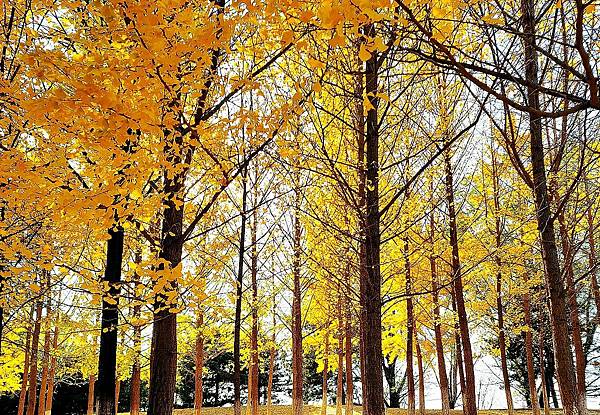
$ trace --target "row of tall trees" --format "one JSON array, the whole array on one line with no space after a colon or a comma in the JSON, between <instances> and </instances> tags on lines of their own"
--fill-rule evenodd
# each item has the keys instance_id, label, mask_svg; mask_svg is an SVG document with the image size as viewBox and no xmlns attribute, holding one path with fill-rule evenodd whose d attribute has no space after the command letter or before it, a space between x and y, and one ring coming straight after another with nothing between
<instances>
[{"instance_id":1,"label":"row of tall trees","mask_svg":"<svg viewBox=\"0 0 600 415\"><path fill-rule=\"evenodd\" d=\"M516 390L535 414L560 402L566 415L585 415L588 396L598 392L597 329L600 306L596 253L600 99L597 71L599 13L594 2L521 0L505 3L459 0L349 2L345 1L129 1L55 2L11 0L2 5L0 221L0 390L19 395L17 415L51 412L57 383L87 383L88 413L115 414L123 381L127 379L131 414L142 409L142 384L148 384L148 414L170 415L176 403L178 369L192 361L195 413L201 413L211 363L231 352L231 379L212 378L215 404L219 402L220 382L231 383L235 415L241 414L244 379L249 414L257 415L265 371L268 409L276 398L276 370L289 374L293 415L302 414L309 361L316 360L325 412L331 373L335 372L336 411L351 413L356 401L368 415L405 403L410 414L426 411L426 377L434 373L444 414L459 404L470 415L484 405L477 360L494 359L509 413L514 413Z\"/></svg>"}]
</instances>

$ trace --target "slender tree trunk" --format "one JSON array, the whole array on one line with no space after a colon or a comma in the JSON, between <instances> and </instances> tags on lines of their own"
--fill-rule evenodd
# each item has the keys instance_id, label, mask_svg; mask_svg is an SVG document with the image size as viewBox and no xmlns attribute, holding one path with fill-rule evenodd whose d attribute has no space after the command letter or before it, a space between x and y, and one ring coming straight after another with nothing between
<instances>
[{"instance_id":1,"label":"slender tree trunk","mask_svg":"<svg viewBox=\"0 0 600 415\"><path fill-rule=\"evenodd\" d=\"M50 360L50 349L52 333L51 329L50 306L49 301L47 307L46 323L47 325L44 337L44 344L42 356L42 370L40 388L38 402L38 414L41 415L45 414L46 397L48 385L48 381Z\"/></svg>"},{"instance_id":2,"label":"slender tree trunk","mask_svg":"<svg viewBox=\"0 0 600 415\"><path fill-rule=\"evenodd\" d=\"M32 337L32 333L34 324L33 319L34 308L32 306L29 317L30 326L28 326L25 345L25 351L23 371L23 375L21 384L21 388L19 398L17 415L22 415L24 414L28 383L29 379L30 359L31 352L33 347L31 343Z\"/></svg>"},{"instance_id":3,"label":"slender tree trunk","mask_svg":"<svg viewBox=\"0 0 600 415\"><path fill-rule=\"evenodd\" d=\"M329 348L330 344L329 335L330 335L329 328L329 321L327 321L327 327L325 335L325 341L323 361L322 384L322 394L321 411L321 415L327 415L328 395L328 382L329 360Z\"/></svg>"},{"instance_id":4,"label":"slender tree trunk","mask_svg":"<svg viewBox=\"0 0 600 415\"><path fill-rule=\"evenodd\" d=\"M133 294L134 304L132 312L134 321L133 328L133 360L130 391L130 415L140 415L141 393L141 365L140 361L141 351L141 333L142 329L140 324L141 310L141 304L137 296L142 287L139 275L136 271L133 276L134 296ZM135 255L135 263L139 265L142 261L142 254L140 250L138 250Z\"/></svg>"},{"instance_id":5,"label":"slender tree trunk","mask_svg":"<svg viewBox=\"0 0 600 415\"><path fill-rule=\"evenodd\" d=\"M473 359L469 329L464 297L463 281L462 280L458 241L458 232L454 196L454 187L452 171L450 159L450 155L447 150L444 155L445 166L446 194L448 205L450 228L450 242L452 250L452 277L456 307L460 332L460 344L463 350L464 368L464 387L463 391L464 411L465 415L476 415L477 411L477 403L475 389L475 380Z\"/></svg>"},{"instance_id":6,"label":"slender tree trunk","mask_svg":"<svg viewBox=\"0 0 600 415\"><path fill-rule=\"evenodd\" d=\"M203 400L203 378L204 356L204 336L202 329L204 322L204 315L203 311L199 311L196 327L198 331L196 336L195 353L195 374L194 378L195 382L194 399L194 415L201 415Z\"/></svg>"},{"instance_id":7,"label":"slender tree trunk","mask_svg":"<svg viewBox=\"0 0 600 415\"><path fill-rule=\"evenodd\" d=\"M389 408L399 408L400 402L400 388L397 383L396 376L396 370L397 356L387 365L383 365L383 370L386 380L388 384L389 394Z\"/></svg>"},{"instance_id":8,"label":"slender tree trunk","mask_svg":"<svg viewBox=\"0 0 600 415\"><path fill-rule=\"evenodd\" d=\"M468 398L465 393L466 386L465 383L466 383L464 370L463 355L461 343L460 331L458 325L456 321L454 329L455 356L456 362L455 371L458 371L461 393L463 404L463 408L467 408L467 402ZM453 310L456 314L457 311L455 295L455 292L452 288L452 302ZM455 388L453 396L455 397L455 404L458 398L456 388L456 384L454 384L454 388Z\"/></svg>"},{"instance_id":9,"label":"slender tree trunk","mask_svg":"<svg viewBox=\"0 0 600 415\"><path fill-rule=\"evenodd\" d=\"M292 415L302 415L303 399L303 359L302 336L301 291L301 269L302 249L301 245L302 229L299 216L300 206L300 191L298 187L296 190L296 199L294 209L294 227L293 250L293 290L292 313L292 411ZM297 184L299 187L299 179Z\"/></svg>"},{"instance_id":10,"label":"slender tree trunk","mask_svg":"<svg viewBox=\"0 0 600 415\"><path fill-rule=\"evenodd\" d=\"M538 335L538 346L539 362L541 382L541 389L543 401L544 415L550 415L550 411L548 395L548 388L546 380L545 368L544 345L544 330L541 324Z\"/></svg>"},{"instance_id":11,"label":"slender tree trunk","mask_svg":"<svg viewBox=\"0 0 600 415\"><path fill-rule=\"evenodd\" d=\"M425 415L425 390L424 375L423 358L417 332L415 327L414 339L417 358L418 371L419 375L418 387L419 391L419 415Z\"/></svg>"},{"instance_id":12,"label":"slender tree trunk","mask_svg":"<svg viewBox=\"0 0 600 415\"><path fill-rule=\"evenodd\" d=\"M267 415L272 415L272 405L273 383L275 366L276 350L276 302L275 293L273 293L272 316L272 327L271 343L269 361L268 383L267 386ZM274 290L275 284L275 277L273 273L273 277L272 286Z\"/></svg>"},{"instance_id":13,"label":"slender tree trunk","mask_svg":"<svg viewBox=\"0 0 600 415\"><path fill-rule=\"evenodd\" d=\"M377 96L378 88L379 57L377 51L372 51L371 56L365 66L365 92L370 105L366 119L366 134L365 138L366 148L366 198L365 241L366 278L361 278L361 335L363 343L364 374L363 385L363 395L367 398L363 409L365 415L383 415L385 411L384 404L383 377L382 368L383 360L381 336L381 295L379 205L379 139L378 100ZM369 23L364 26L364 34L371 38L377 37L374 23Z\"/></svg>"},{"instance_id":14,"label":"slender tree trunk","mask_svg":"<svg viewBox=\"0 0 600 415\"><path fill-rule=\"evenodd\" d=\"M114 403L115 407L115 413L118 413L118 407L120 392L121 381L120 379L116 379L115 384L115 399Z\"/></svg>"},{"instance_id":15,"label":"slender tree trunk","mask_svg":"<svg viewBox=\"0 0 600 415\"><path fill-rule=\"evenodd\" d=\"M571 342L569 337L567 295L563 282L557 251L554 227L554 221L550 212L542 132L542 118L532 111L529 115L529 128L532 165L533 189L537 214L537 224L541 239L543 259L545 266L546 285L550 295L551 324L552 328L557 377L561 394L561 398L565 415L581 415L586 412L583 403L579 400L576 383L576 378L571 349ZM527 90L528 106L535 110L539 110L540 106L538 83L538 69L536 45L536 33L535 0L521 0L521 5L523 28L523 37L526 79L528 83Z\"/></svg>"},{"instance_id":16,"label":"slender tree trunk","mask_svg":"<svg viewBox=\"0 0 600 415\"><path fill-rule=\"evenodd\" d=\"M346 371L345 375L346 389L346 403L345 414L349 415L353 413L353 398L354 390L352 366L353 359L352 358L352 319L350 299L347 295L345 298L345 324L344 328L345 334L345 369ZM348 284L350 284L350 272L347 273L348 279Z\"/></svg>"},{"instance_id":17,"label":"slender tree trunk","mask_svg":"<svg viewBox=\"0 0 600 415\"><path fill-rule=\"evenodd\" d=\"M338 284L337 314L338 320L338 329L337 333L338 343L337 353L338 361L337 379L336 402L336 415L342 415L343 399L343 389L344 357L344 329L342 305L342 301L341 284Z\"/></svg>"},{"instance_id":18,"label":"slender tree trunk","mask_svg":"<svg viewBox=\"0 0 600 415\"><path fill-rule=\"evenodd\" d=\"M533 343L532 334L530 302L529 287L527 287L527 291L523 296L523 308L527 329L524 333L525 341L525 347L527 366L527 372L529 391L531 398L531 407L533 415L540 415L540 411L537 399L537 392L535 374L533 356ZM527 284L527 277L524 282Z\"/></svg>"},{"instance_id":19,"label":"slender tree trunk","mask_svg":"<svg viewBox=\"0 0 600 415\"><path fill-rule=\"evenodd\" d=\"M575 353L575 361L577 388L580 401L586 408L586 382L585 378L586 364L586 360L582 338L581 329L579 318L579 306L577 302L577 289L574 282L573 257L573 252L563 212L560 212L558 216L559 224L559 232L561 240L561 245L563 253L566 281L566 286L568 294L572 341Z\"/></svg>"},{"instance_id":20,"label":"slender tree trunk","mask_svg":"<svg viewBox=\"0 0 600 415\"><path fill-rule=\"evenodd\" d=\"M254 207L252 215L251 240L251 275L252 297L252 310L251 315L252 319L250 353L250 366L252 383L249 386L249 393L251 398L249 404L251 407L251 415L258 415L259 407L259 362L258 339L258 285L257 281L258 265L258 257L257 234L258 221L257 212L258 198L255 193ZM256 186L253 187L256 191Z\"/></svg>"},{"instance_id":21,"label":"slender tree trunk","mask_svg":"<svg viewBox=\"0 0 600 415\"><path fill-rule=\"evenodd\" d=\"M118 297L120 292L121 272L124 238L124 232L122 228L118 227L109 230L110 238L107 243L106 270L103 282L108 283L108 290L104 295L102 306L102 316L100 340L100 348L98 362L98 378L96 387L97 401L97 415L113 415L117 412L115 406L116 374L116 360L118 337Z\"/></svg>"},{"instance_id":22,"label":"slender tree trunk","mask_svg":"<svg viewBox=\"0 0 600 415\"><path fill-rule=\"evenodd\" d=\"M406 363L407 387L407 400L408 406L407 411L408 415L415 415L415 386L414 375L413 352L414 320L414 310L412 294L411 265L410 267L408 236L404 236L404 241L403 252L405 264L405 292L407 297L406 300L406 312L407 324L406 331L407 335L406 344Z\"/></svg>"},{"instance_id":23,"label":"slender tree trunk","mask_svg":"<svg viewBox=\"0 0 600 415\"><path fill-rule=\"evenodd\" d=\"M57 315L54 330L52 344L52 355L50 361L50 371L48 377L48 385L46 397L45 410L45 414L51 414L52 411L56 369L57 365L57 360L56 355L58 347L59 324L58 309L57 307L56 313Z\"/></svg>"},{"instance_id":24,"label":"slender tree trunk","mask_svg":"<svg viewBox=\"0 0 600 415\"><path fill-rule=\"evenodd\" d=\"M437 265L434 242L435 240L435 220L433 208L430 213L430 256L429 256L432 281L433 313L434 317L434 329L436 353L442 409L442 415L449 415L450 408L449 389L449 385L445 361L443 340L441 326L441 321L439 301L439 291L437 269Z\"/></svg>"},{"instance_id":25,"label":"slender tree trunk","mask_svg":"<svg viewBox=\"0 0 600 415\"><path fill-rule=\"evenodd\" d=\"M233 375L234 393L234 415L241 415L241 373L240 350L241 317L242 307L243 279L243 274L246 232L247 211L247 169L243 169L241 177L242 183L242 201L241 222L237 278L236 283L236 302L235 315L234 338L234 371Z\"/></svg>"},{"instance_id":26,"label":"slender tree trunk","mask_svg":"<svg viewBox=\"0 0 600 415\"><path fill-rule=\"evenodd\" d=\"M586 214L588 225L589 260L591 287L596 308L596 323L600 325L600 287L597 278L597 262L595 242L593 217L592 216L591 207L588 207Z\"/></svg>"},{"instance_id":27,"label":"slender tree trunk","mask_svg":"<svg viewBox=\"0 0 600 415\"><path fill-rule=\"evenodd\" d=\"M497 310L498 330L499 334L498 341L500 353L502 375L506 401L509 415L514 415L514 407L510 383L506 354L506 340L504 324L504 314L502 296L502 262L499 253L502 249L502 232L500 219L499 182L496 160L496 152L492 148L492 177L495 233L496 253L494 257L497 269L496 280L496 300Z\"/></svg>"},{"instance_id":28,"label":"slender tree trunk","mask_svg":"<svg viewBox=\"0 0 600 415\"><path fill-rule=\"evenodd\" d=\"M30 366L28 376L29 374L26 415L34 415L36 407L37 387L38 366L37 365L38 355L39 339L41 327L42 313L43 310L42 303L39 299L36 306L36 314L32 338L30 357Z\"/></svg>"},{"instance_id":29,"label":"slender tree trunk","mask_svg":"<svg viewBox=\"0 0 600 415\"><path fill-rule=\"evenodd\" d=\"M89 379L88 388L87 414L88 415L94 415L94 411L95 393L94 388L95 390L95 383L96 379L95 375L90 375Z\"/></svg>"}]
</instances>

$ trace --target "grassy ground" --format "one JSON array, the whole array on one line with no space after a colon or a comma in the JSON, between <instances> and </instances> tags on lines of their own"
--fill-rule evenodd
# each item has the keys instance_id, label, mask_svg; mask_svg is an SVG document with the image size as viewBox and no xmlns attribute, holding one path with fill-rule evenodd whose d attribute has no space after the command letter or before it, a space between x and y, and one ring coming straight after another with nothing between
<instances>
[{"instance_id":1,"label":"grassy ground","mask_svg":"<svg viewBox=\"0 0 600 415\"><path fill-rule=\"evenodd\" d=\"M202 409L202 415L233 415L233 407L218 408L208 407ZM291 415L291 406L273 405L272 415ZM304 413L308 415L320 415L320 406L304 405L305 410ZM506 410L481 410L477 413L481 415L507 415ZM407 411L403 409L386 409L386 415L405 415ZM193 409L175 409L173 415L194 415ZM335 415L336 411L335 405L328 407L328 415ZM427 415L438 415L442 412L439 410L427 410ZM530 410L516 410L517 414L522 415L532 414ZM266 406L260 406L260 415L266 415L267 411ZM600 410L590 410L588 415L600 415ZM562 414L562 410L552 410L551 415L558 415ZM461 410L450 411L452 415L462 415ZM355 413L361 414L361 407L355 407ZM242 410L242 415L246 415L245 406ZM128 415L127 412L121 415Z\"/></svg>"}]
</instances>

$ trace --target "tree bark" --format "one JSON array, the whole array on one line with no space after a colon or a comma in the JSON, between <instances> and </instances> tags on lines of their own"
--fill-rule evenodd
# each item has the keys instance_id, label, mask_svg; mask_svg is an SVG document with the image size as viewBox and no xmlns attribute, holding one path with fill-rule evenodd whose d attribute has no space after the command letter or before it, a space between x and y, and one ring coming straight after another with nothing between
<instances>
[{"instance_id":1,"label":"tree bark","mask_svg":"<svg viewBox=\"0 0 600 415\"><path fill-rule=\"evenodd\" d=\"M464 387L463 391L464 411L465 415L476 415L477 411L477 403L475 389L475 380L473 358L465 302L458 242L458 232L454 196L454 187L452 171L449 152L447 150L444 155L445 169L446 193L448 208L450 227L450 241L452 252L452 274L453 288L460 332L460 346L462 346L462 359L464 362Z\"/></svg>"},{"instance_id":2,"label":"tree bark","mask_svg":"<svg viewBox=\"0 0 600 415\"><path fill-rule=\"evenodd\" d=\"M141 310L141 305L140 300L137 296L142 286L139 275L136 271L133 276L134 294L134 304L132 312L134 321L133 330L133 353L134 353L131 377L130 396L130 415L140 415L141 393L141 364L140 360L141 354L141 333L142 329L140 324ZM135 263L139 265L142 261L142 256L141 251L137 251L135 255Z\"/></svg>"},{"instance_id":3,"label":"tree bark","mask_svg":"<svg viewBox=\"0 0 600 415\"><path fill-rule=\"evenodd\" d=\"M499 192L499 180L496 159L496 152L492 148L492 175L493 197L495 232L496 253L494 257L497 269L496 280L496 295L497 317L498 330L499 334L498 341L500 353L502 375L506 401L509 415L514 415L514 407L510 383L506 354L506 340L504 324L504 314L502 296L502 262L499 253L502 248L502 231L499 213L500 209Z\"/></svg>"},{"instance_id":4,"label":"tree bark","mask_svg":"<svg viewBox=\"0 0 600 415\"><path fill-rule=\"evenodd\" d=\"M533 415L540 415L540 411L537 399L537 392L533 356L533 341L532 336L531 315L530 302L529 287L527 287L527 291L523 296L523 308L527 329L524 333L525 341L525 346L527 366L527 372L529 391L531 398L531 407ZM525 282L527 285L527 278L525 278Z\"/></svg>"},{"instance_id":5,"label":"tree bark","mask_svg":"<svg viewBox=\"0 0 600 415\"><path fill-rule=\"evenodd\" d=\"M242 306L244 261L246 232L247 210L247 170L245 167L241 174L242 186L242 200L241 221L238 264L238 269L236 283L236 295L234 337L234 371L233 375L234 393L234 415L241 415L241 371L240 350L241 318Z\"/></svg>"},{"instance_id":6,"label":"tree bark","mask_svg":"<svg viewBox=\"0 0 600 415\"><path fill-rule=\"evenodd\" d=\"M365 398L363 409L365 415L384 415L385 410L384 405L383 377L382 368L383 360L381 336L381 284L380 261L379 162L379 141L378 100L377 96L378 90L379 57L377 51L372 51L371 56L367 61L365 67L365 93L370 105L366 118L366 187L365 250L366 278L361 278L361 336L363 344L363 353L361 357L364 361L363 394ZM374 23L368 23L363 27L365 36L372 38L377 37Z\"/></svg>"},{"instance_id":7,"label":"tree bark","mask_svg":"<svg viewBox=\"0 0 600 415\"><path fill-rule=\"evenodd\" d=\"M407 387L407 402L408 406L407 411L408 415L415 415L415 386L414 375L413 352L414 320L414 310L412 295L412 288L411 271L409 255L409 248L408 237L404 236L403 254L405 265L405 293L407 297L406 300L406 316L407 320L406 333L406 365Z\"/></svg>"},{"instance_id":8,"label":"tree bark","mask_svg":"<svg viewBox=\"0 0 600 415\"><path fill-rule=\"evenodd\" d=\"M157 293L155 299L151 354L149 400L148 415L172 415L176 382L177 362L177 322L176 318L177 288L177 275L166 284L162 293ZM164 262L159 266L159 271L176 272L181 262L184 242L183 231L183 221L184 207L183 192L185 173L179 173L173 177L166 171L164 178L165 204L162 223L162 236L159 257ZM172 156L170 161L176 166L181 164L180 156Z\"/></svg>"},{"instance_id":9,"label":"tree bark","mask_svg":"<svg viewBox=\"0 0 600 415\"><path fill-rule=\"evenodd\" d=\"M107 242L106 269L103 283L108 284L108 291L103 295L100 340L100 348L98 362L98 378L96 387L97 409L97 415L116 415L115 400L116 378L116 361L118 337L118 307L120 288L124 238L124 230L119 225L108 231L110 238Z\"/></svg>"},{"instance_id":10,"label":"tree bark","mask_svg":"<svg viewBox=\"0 0 600 415\"><path fill-rule=\"evenodd\" d=\"M56 372L57 360L56 355L58 347L59 323L58 312L57 308L56 313L57 315L54 330L52 344L52 354L50 362L50 371L48 377L48 385L46 397L45 409L45 413L51 414L52 410L53 402L53 397L55 382L55 376Z\"/></svg>"},{"instance_id":11,"label":"tree bark","mask_svg":"<svg viewBox=\"0 0 600 415\"><path fill-rule=\"evenodd\" d=\"M204 356L204 336L202 332L202 328L204 323L204 315L202 311L199 311L196 327L198 331L196 336L195 351L195 374L194 379L195 383L194 396L194 415L201 415L203 400L203 378Z\"/></svg>"},{"instance_id":12,"label":"tree bark","mask_svg":"<svg viewBox=\"0 0 600 415\"><path fill-rule=\"evenodd\" d=\"M419 395L419 415L425 415L425 390L424 375L423 358L421 348L419 343L418 336L416 328L415 327L414 339L417 358L417 362L419 377L418 385Z\"/></svg>"},{"instance_id":13,"label":"tree bark","mask_svg":"<svg viewBox=\"0 0 600 415\"><path fill-rule=\"evenodd\" d=\"M36 315L32 337L32 342L31 346L29 375L27 400L26 415L34 415L36 407L37 385L38 366L37 365L38 355L39 339L41 327L42 313L42 302L38 299L36 306Z\"/></svg>"},{"instance_id":14,"label":"tree bark","mask_svg":"<svg viewBox=\"0 0 600 415\"><path fill-rule=\"evenodd\" d=\"M347 295L345 298L345 324L344 328L345 334L345 366L346 374L345 372L346 390L346 403L345 414L349 415L353 413L353 398L354 390L352 366L353 359L352 358L352 319L350 299ZM348 284L350 284L350 272L347 273L348 279Z\"/></svg>"},{"instance_id":15,"label":"tree bark","mask_svg":"<svg viewBox=\"0 0 600 415\"><path fill-rule=\"evenodd\" d=\"M251 316L252 320L250 348L250 366L252 383L249 386L249 390L251 411L251 415L258 415L259 407L259 362L258 339L258 285L257 281L258 267L258 257L257 234L258 220L257 211L258 199L255 193L254 207L252 215L251 240L251 276L252 298L252 307ZM254 190L257 190L255 185Z\"/></svg>"},{"instance_id":16,"label":"tree bark","mask_svg":"<svg viewBox=\"0 0 600 415\"><path fill-rule=\"evenodd\" d=\"M342 415L343 399L343 391L344 393L343 384L344 362L344 329L342 305L342 301L341 284L338 284L337 314L338 320L338 329L337 333L338 343L337 353L338 361L337 379L336 402L336 415Z\"/></svg>"},{"instance_id":17,"label":"tree bark","mask_svg":"<svg viewBox=\"0 0 600 415\"><path fill-rule=\"evenodd\" d=\"M329 331L329 319L327 322L327 327L325 335L325 341L323 361L322 384L322 394L321 411L321 415L327 415L328 395L328 379L329 363L328 359L329 353L329 348L330 344L329 339L330 332Z\"/></svg>"},{"instance_id":18,"label":"tree bark","mask_svg":"<svg viewBox=\"0 0 600 415\"><path fill-rule=\"evenodd\" d=\"M302 415L303 399L303 359L302 336L301 291L301 269L302 249L301 245L302 229L299 216L300 210L300 191L297 187L294 211L294 226L293 249L293 290L292 313L292 415Z\"/></svg>"},{"instance_id":19,"label":"tree bark","mask_svg":"<svg viewBox=\"0 0 600 415\"><path fill-rule=\"evenodd\" d=\"M442 415L449 415L450 411L449 386L444 354L444 349L441 326L441 321L439 301L439 292L436 257L434 244L435 236L435 221L433 208L430 213L430 241L431 253L429 257L431 273L432 283L433 311L434 319L434 329L436 353L442 409Z\"/></svg>"},{"instance_id":20,"label":"tree bark","mask_svg":"<svg viewBox=\"0 0 600 415\"><path fill-rule=\"evenodd\" d=\"M538 69L536 45L536 33L535 0L521 0L521 7L523 27L523 36L525 67L525 75L528 83L527 90L527 96L528 106L534 110L529 113L529 126L534 198L535 198L537 225L541 237L542 255L545 267L546 284L550 295L551 320L557 376L565 415L582 415L586 412L583 403L579 400L576 384L576 378L571 351L571 342L569 337L567 295L563 282L557 251L553 219L550 210L542 133L542 119L536 112L540 107L539 90L535 87L538 83Z\"/></svg>"},{"instance_id":21,"label":"tree bark","mask_svg":"<svg viewBox=\"0 0 600 415\"><path fill-rule=\"evenodd\" d=\"M114 403L115 409L115 414L118 413L118 407L120 392L121 379L116 379L115 384L115 399Z\"/></svg>"},{"instance_id":22,"label":"tree bark","mask_svg":"<svg viewBox=\"0 0 600 415\"><path fill-rule=\"evenodd\" d=\"M574 255L563 212L558 213L559 227L559 233L561 241L561 246L563 253L566 282L569 304L569 313L571 325L571 332L573 345L575 353L575 362L577 389L580 401L586 408L586 382L585 377L586 365L586 361L579 318L579 306L577 302L577 289L575 285L573 265Z\"/></svg>"},{"instance_id":23,"label":"tree bark","mask_svg":"<svg viewBox=\"0 0 600 415\"><path fill-rule=\"evenodd\" d=\"M48 380L50 360L50 349L52 333L51 328L51 320L50 303L48 300L46 319L46 325L47 325L44 337L44 344L42 356L42 370L41 379L38 402L38 414L42 415L45 414L46 397L48 385Z\"/></svg>"},{"instance_id":24,"label":"tree bark","mask_svg":"<svg viewBox=\"0 0 600 415\"><path fill-rule=\"evenodd\" d=\"M32 349L31 341L33 328L34 324L33 317L34 309L35 308L31 307L29 318L30 325L28 326L25 345L25 351L23 371L23 375L21 384L21 388L19 398L17 415L22 415L24 414L28 383L29 379L30 357Z\"/></svg>"},{"instance_id":25,"label":"tree bark","mask_svg":"<svg viewBox=\"0 0 600 415\"><path fill-rule=\"evenodd\" d=\"M550 415L550 411L548 395L548 386L546 380L545 366L544 347L544 330L542 325L543 323L541 317L540 318L541 323L538 335L538 346L539 362L541 382L542 402L544 410L544 415Z\"/></svg>"},{"instance_id":26,"label":"tree bark","mask_svg":"<svg viewBox=\"0 0 600 415\"><path fill-rule=\"evenodd\" d=\"M88 388L87 414L88 415L94 415L94 411L95 393L94 388L95 390L95 382L96 378L95 375L90 375L89 379Z\"/></svg>"},{"instance_id":27,"label":"tree bark","mask_svg":"<svg viewBox=\"0 0 600 415\"><path fill-rule=\"evenodd\" d=\"M269 356L269 370L268 374L267 395L267 415L272 415L272 399L273 385L275 365L276 351L276 302L275 293L273 293L272 316L272 327L271 344ZM273 273L273 277L272 286L274 290L275 284L275 277Z\"/></svg>"},{"instance_id":28,"label":"tree bark","mask_svg":"<svg viewBox=\"0 0 600 415\"><path fill-rule=\"evenodd\" d=\"M588 225L589 260L591 287L596 308L596 323L600 325L600 287L597 278L597 262L595 242L593 216L592 218L591 207L588 207L586 214Z\"/></svg>"}]
</instances>

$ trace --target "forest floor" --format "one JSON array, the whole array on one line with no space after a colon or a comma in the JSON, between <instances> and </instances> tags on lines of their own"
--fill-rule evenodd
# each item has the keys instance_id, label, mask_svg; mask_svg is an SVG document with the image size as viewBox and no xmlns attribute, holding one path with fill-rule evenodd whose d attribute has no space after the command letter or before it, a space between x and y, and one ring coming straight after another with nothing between
<instances>
[{"instance_id":1,"label":"forest floor","mask_svg":"<svg viewBox=\"0 0 600 415\"><path fill-rule=\"evenodd\" d=\"M202 409L202 415L233 415L233 407L207 407ZM272 411L272 415L291 415L291 406L287 405L273 405ZM506 415L507 411L502 409L490 410L479 410L477 414L484 415ZM308 405L304 405L306 415L319 415L321 410L320 406ZM407 413L406 409L389 408L385 410L387 415L404 415ZM193 415L195 410L191 409L178 409L174 410L173 415ZM441 414L441 410L433 410L426 410L426 415L437 415ZM329 406L327 411L328 415L335 415L336 411L336 406ZM525 409L516 410L517 414L522 415L530 414L532 411ZM261 415L266 415L267 411L267 406L260 406L259 410ZM562 415L562 410L552 409L550 415ZM600 410L588 410L588 415L600 415ZM460 410L452 410L450 415L460 415L464 412ZM356 413L361 413L361 407L355 407ZM246 415L246 408L242 407L242 414ZM128 413L121 413L118 415L128 415Z\"/></svg>"}]
</instances>

